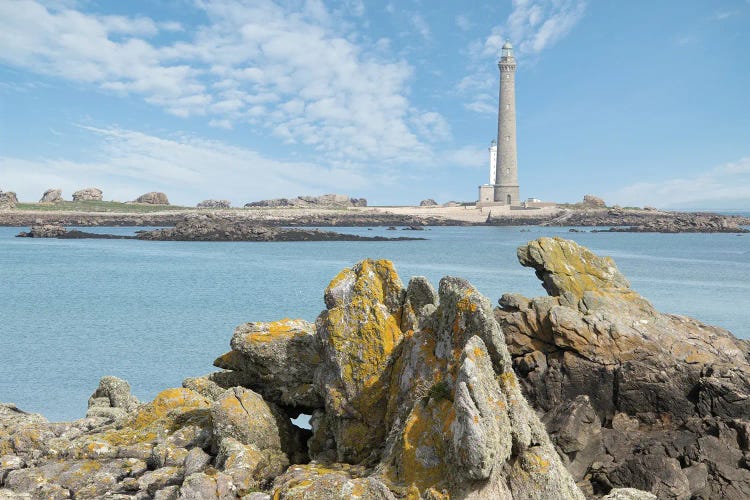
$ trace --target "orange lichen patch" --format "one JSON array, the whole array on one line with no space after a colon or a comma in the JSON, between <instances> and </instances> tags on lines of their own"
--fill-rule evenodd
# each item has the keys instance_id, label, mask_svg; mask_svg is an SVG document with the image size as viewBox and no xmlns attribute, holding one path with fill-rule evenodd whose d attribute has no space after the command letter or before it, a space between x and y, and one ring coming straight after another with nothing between
<instances>
[{"instance_id":1,"label":"orange lichen patch","mask_svg":"<svg viewBox=\"0 0 750 500\"><path fill-rule=\"evenodd\" d=\"M244 339L248 342L255 343L271 342L280 339L288 339L300 335L307 335L306 331L302 327L304 320L284 318L284 319L277 321L265 323L259 323L260 328L245 335Z\"/></svg>"},{"instance_id":2,"label":"orange lichen patch","mask_svg":"<svg viewBox=\"0 0 750 500\"><path fill-rule=\"evenodd\" d=\"M517 384L517 380L514 373L510 371L503 373L499 375L500 382L503 387L515 387Z\"/></svg>"},{"instance_id":3,"label":"orange lichen patch","mask_svg":"<svg viewBox=\"0 0 750 500\"><path fill-rule=\"evenodd\" d=\"M473 297L469 294L468 294L457 302L457 307L458 311L466 313L467 312L477 312L478 306L475 300L472 300Z\"/></svg>"},{"instance_id":4,"label":"orange lichen patch","mask_svg":"<svg viewBox=\"0 0 750 500\"><path fill-rule=\"evenodd\" d=\"M449 419L454 418L452 404L446 400L432 402L428 407L416 403L405 425L403 436L403 447L401 455L401 466L398 476L399 482L415 487L420 491L430 487L442 485L447 478L446 464L448 444L451 438Z\"/></svg>"},{"instance_id":5,"label":"orange lichen patch","mask_svg":"<svg viewBox=\"0 0 750 500\"><path fill-rule=\"evenodd\" d=\"M542 456L535 453L530 452L524 454L524 458L523 463L524 468L527 472L541 474L546 474L549 470L550 465L550 461Z\"/></svg>"},{"instance_id":6,"label":"orange lichen patch","mask_svg":"<svg viewBox=\"0 0 750 500\"><path fill-rule=\"evenodd\" d=\"M156 396L154 400L138 410L133 420L129 423L132 428L137 429L142 429L159 419L164 418L169 413L175 410L179 413L183 413L193 409L205 408L209 408L211 403L208 399L194 391L183 388L172 388L161 392Z\"/></svg>"},{"instance_id":7,"label":"orange lichen patch","mask_svg":"<svg viewBox=\"0 0 750 500\"><path fill-rule=\"evenodd\" d=\"M175 388L165 390L158 394L154 400L140 408L135 415L120 428L96 434L91 438L110 445L120 446L155 442L159 436L167 435L187 425L197 425L203 427L210 425L210 417L208 413L210 403L208 399L190 389Z\"/></svg>"}]
</instances>

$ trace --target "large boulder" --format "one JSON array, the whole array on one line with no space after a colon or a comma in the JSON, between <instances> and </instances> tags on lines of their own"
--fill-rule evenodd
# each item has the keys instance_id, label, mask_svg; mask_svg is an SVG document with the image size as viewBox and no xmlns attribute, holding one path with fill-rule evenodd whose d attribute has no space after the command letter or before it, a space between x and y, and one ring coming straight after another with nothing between
<instances>
[{"instance_id":1,"label":"large boulder","mask_svg":"<svg viewBox=\"0 0 750 500\"><path fill-rule=\"evenodd\" d=\"M40 203L57 203L63 201L62 194L62 189L47 189L43 194L39 202Z\"/></svg>"},{"instance_id":2,"label":"large boulder","mask_svg":"<svg viewBox=\"0 0 750 500\"><path fill-rule=\"evenodd\" d=\"M419 206L422 207L427 207L438 206L438 204L434 199L428 198L430 199L425 199L421 201Z\"/></svg>"},{"instance_id":3,"label":"large boulder","mask_svg":"<svg viewBox=\"0 0 750 500\"><path fill-rule=\"evenodd\" d=\"M200 202L196 205L197 208L206 209L227 209L231 208L231 202L228 200L218 200L210 199L208 200L204 200Z\"/></svg>"},{"instance_id":4,"label":"large boulder","mask_svg":"<svg viewBox=\"0 0 750 500\"><path fill-rule=\"evenodd\" d=\"M742 437L750 427L750 344L723 330L686 317L659 313L648 301L635 292L610 258L602 258L573 242L557 238L541 238L519 248L518 259L525 266L533 268L550 296L531 299L511 294L503 295L495 315L504 330L515 369L527 397L537 409L559 417L544 417L548 423L560 422L559 414L580 420L564 426L591 426L591 411L599 418L603 448L591 462L590 450L586 451L587 470L581 470L585 463L575 459L575 477L585 476L593 491L605 492L612 487L635 486L661 497L676 498L692 495L740 499L750 493L750 470L737 458L750 449ZM581 442L572 447L558 440L558 447L564 454L581 453L589 444ZM578 396L586 396L591 410L579 411L567 406ZM555 439L560 423L549 429Z\"/></svg>"},{"instance_id":5,"label":"large boulder","mask_svg":"<svg viewBox=\"0 0 750 500\"><path fill-rule=\"evenodd\" d=\"M4 192L0 189L0 210L6 209L10 209L15 208L18 203L18 200L15 192Z\"/></svg>"},{"instance_id":6,"label":"large boulder","mask_svg":"<svg viewBox=\"0 0 750 500\"><path fill-rule=\"evenodd\" d=\"M81 201L101 201L103 198L103 193L101 189L91 187L80 190L73 193L72 198L74 202Z\"/></svg>"},{"instance_id":7,"label":"large boulder","mask_svg":"<svg viewBox=\"0 0 750 500\"><path fill-rule=\"evenodd\" d=\"M138 197L134 202L135 203L145 204L160 205L169 205L169 201L167 195L162 192L148 192Z\"/></svg>"},{"instance_id":8,"label":"large boulder","mask_svg":"<svg viewBox=\"0 0 750 500\"><path fill-rule=\"evenodd\" d=\"M323 407L322 397L313 386L313 379L316 367L320 364L320 356L315 333L315 325L303 320L284 319L276 322L251 322L236 327L231 343L232 350L217 359L213 364L217 367L235 372L236 380L258 392L267 400L289 408L293 407L311 413L314 409Z\"/></svg>"},{"instance_id":9,"label":"large boulder","mask_svg":"<svg viewBox=\"0 0 750 500\"><path fill-rule=\"evenodd\" d=\"M90 398L89 397L87 416L101 416L115 420L120 420L137 409L140 403L136 397L131 394L128 382L113 376L105 376L100 379L99 385Z\"/></svg>"}]
</instances>

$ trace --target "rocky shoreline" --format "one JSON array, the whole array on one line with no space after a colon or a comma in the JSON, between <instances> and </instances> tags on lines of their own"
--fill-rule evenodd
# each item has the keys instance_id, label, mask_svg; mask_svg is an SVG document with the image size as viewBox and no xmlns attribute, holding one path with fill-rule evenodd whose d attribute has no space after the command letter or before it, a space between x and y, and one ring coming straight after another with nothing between
<instances>
[{"instance_id":1,"label":"rocky shoreline","mask_svg":"<svg viewBox=\"0 0 750 500\"><path fill-rule=\"evenodd\" d=\"M403 237L390 238L379 236L371 237L310 229L267 227L235 219L230 219L210 214L188 216L177 222L173 228L139 231L134 236L94 233L77 230L68 230L60 225L36 225L31 227L30 231L19 233L16 237L71 239L133 239L151 241L202 241L225 242L284 242L307 241L404 241L421 240L425 238Z\"/></svg>"},{"instance_id":2,"label":"rocky shoreline","mask_svg":"<svg viewBox=\"0 0 750 500\"><path fill-rule=\"evenodd\" d=\"M127 382L105 376L91 397L86 419L57 424L9 405L0 405L0 498L14 498L301 499L583 498L636 499L667 498L747 498L750 494L750 344L721 329L684 317L662 314L631 288L612 260L598 256L569 240L541 238L518 248L519 262L535 271L550 296L531 299L506 293L495 308L465 280L446 276L436 291L425 278L413 277L405 287L389 261L365 260L335 276L324 293L325 308L314 324L303 320L247 323L236 327L228 352L214 361L220 371L184 380L182 388L167 389L145 405L132 398ZM311 429L298 428L289 421L302 413L311 415Z\"/></svg>"},{"instance_id":3,"label":"rocky shoreline","mask_svg":"<svg viewBox=\"0 0 750 500\"><path fill-rule=\"evenodd\" d=\"M475 208L400 207L396 210L388 207L310 208L275 208L211 209L178 210L146 213L87 212L0 210L0 226L28 227L34 225L55 225L84 227L103 226L173 226L186 217L207 212L226 218L269 227L289 226L308 227L439 226L491 225L496 226L559 226L608 227L613 231L644 232L710 232L745 233L750 225L750 218L707 213L671 212L654 210L599 208L563 208L544 211L524 210L517 213L511 211L497 215L491 210L486 214Z\"/></svg>"}]
</instances>

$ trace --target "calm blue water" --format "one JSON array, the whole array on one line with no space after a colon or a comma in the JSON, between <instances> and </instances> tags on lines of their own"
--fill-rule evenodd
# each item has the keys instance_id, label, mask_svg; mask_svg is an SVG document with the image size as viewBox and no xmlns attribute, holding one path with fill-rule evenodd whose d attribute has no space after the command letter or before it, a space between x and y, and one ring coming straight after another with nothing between
<instances>
[{"instance_id":1,"label":"calm blue water","mask_svg":"<svg viewBox=\"0 0 750 500\"><path fill-rule=\"evenodd\" d=\"M20 228L0 228L0 401L14 402L27 411L41 412L54 421L84 416L87 400L101 376L111 374L129 380L137 397L147 401L163 388L180 385L183 378L209 373L214 358L228 350L233 328L244 321L300 317L312 321L323 308L322 291L336 272L366 257L393 259L405 283L411 275L426 275L435 285L444 274L466 277L494 302L506 291L533 296L545 294L532 270L520 267L515 258L515 247L541 235L558 235L571 238L601 254L611 255L635 288L663 311L686 314L729 329L739 336L750 339L750 235L694 234L612 234L568 233L567 228L531 228L529 233L516 228L480 227L438 227L422 233L351 228L342 231L370 235L412 235L428 237L429 241L393 242L219 243L153 242L110 240L45 240L13 238ZM102 232L133 233L131 228L97 228Z\"/></svg>"}]
</instances>

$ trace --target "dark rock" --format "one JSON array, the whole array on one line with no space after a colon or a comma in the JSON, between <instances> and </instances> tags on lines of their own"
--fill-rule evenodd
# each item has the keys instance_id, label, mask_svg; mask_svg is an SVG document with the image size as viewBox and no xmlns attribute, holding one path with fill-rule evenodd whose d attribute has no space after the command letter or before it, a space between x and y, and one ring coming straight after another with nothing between
<instances>
[{"instance_id":1,"label":"dark rock","mask_svg":"<svg viewBox=\"0 0 750 500\"><path fill-rule=\"evenodd\" d=\"M611 488L631 486L650 491L661 498L705 497L745 498L750 490L750 471L743 465L748 441L750 406L750 343L734 338L729 332L685 317L658 313L651 304L632 290L611 259L599 257L573 242L560 239L541 238L518 249L520 263L533 268L551 297L526 298L519 295L504 295L495 314L505 333L515 369L527 397L543 413L554 443L569 459L568 467L578 480L581 476L579 450L573 457L568 451L581 445L560 430L590 418L577 396L586 396L600 424L602 448L591 457L585 454L585 462L594 459L582 474L592 492L606 493Z\"/></svg>"},{"instance_id":2,"label":"dark rock","mask_svg":"<svg viewBox=\"0 0 750 500\"><path fill-rule=\"evenodd\" d=\"M438 206L438 204L435 200L430 198L431 199L426 199L421 201L419 206L423 207Z\"/></svg>"}]
</instances>

